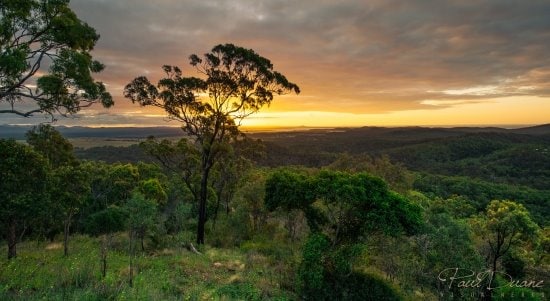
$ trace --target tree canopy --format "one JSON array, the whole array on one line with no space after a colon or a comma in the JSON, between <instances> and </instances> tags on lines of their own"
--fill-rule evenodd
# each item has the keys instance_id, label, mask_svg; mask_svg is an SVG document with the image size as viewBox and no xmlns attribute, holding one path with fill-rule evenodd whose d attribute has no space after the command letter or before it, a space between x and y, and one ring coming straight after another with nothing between
<instances>
[{"instance_id":1,"label":"tree canopy","mask_svg":"<svg viewBox=\"0 0 550 301\"><path fill-rule=\"evenodd\" d=\"M282 169L273 173L266 181L265 204L270 211L279 208L287 210L298 209L303 211L307 219L311 232L304 246L302 260L298 269L298 284L305 300L381 300L401 300L399 294L383 282L370 275L365 274L353 268L354 263L360 256L363 250L362 242L367 234L378 232L396 235L401 233L414 234L420 230L422 223L421 208L396 193L389 190L385 182L378 178L365 173L351 173L323 170L316 174L310 175L286 169Z\"/></svg>"},{"instance_id":2,"label":"tree canopy","mask_svg":"<svg viewBox=\"0 0 550 301\"><path fill-rule=\"evenodd\" d=\"M510 252L512 248L535 238L538 233L538 227L532 220L528 211L523 205L507 200L494 200L487 206L486 215L474 220L476 233L486 242L487 246L486 250L487 254L487 263L492 272L489 281L489 286L495 280L498 264L501 258ZM492 294L491 289L486 289L486 300L491 300Z\"/></svg>"},{"instance_id":3,"label":"tree canopy","mask_svg":"<svg viewBox=\"0 0 550 301\"><path fill-rule=\"evenodd\" d=\"M47 201L46 190L49 174L48 165L44 158L37 153L30 147L14 140L10 140L0 139L0 223L7 232L6 235L8 242L8 258L16 257L17 228L36 213L43 209L44 205Z\"/></svg>"},{"instance_id":4,"label":"tree canopy","mask_svg":"<svg viewBox=\"0 0 550 301\"><path fill-rule=\"evenodd\" d=\"M355 240L364 233L370 231L390 233L394 234L399 233L413 234L419 230L421 223L421 212L420 207L410 202L400 195L389 190L385 182L378 178L365 173L354 174L324 170L316 175L311 176L288 170L283 169L273 173L266 181L266 192L265 201L267 209L272 210L280 207L286 210L297 209L302 210L306 216L311 230L320 231L329 236L334 243L348 242Z\"/></svg>"},{"instance_id":5,"label":"tree canopy","mask_svg":"<svg viewBox=\"0 0 550 301\"><path fill-rule=\"evenodd\" d=\"M69 6L69 0L0 0L0 106L0 113L10 113L25 117L38 113L45 113L53 116L57 113L64 115L78 112L82 108L98 102L107 107L113 106L112 96L107 92L104 84L93 79L92 74L104 70L104 65L93 59L90 53L99 37L94 29L79 19Z\"/></svg>"},{"instance_id":6,"label":"tree canopy","mask_svg":"<svg viewBox=\"0 0 550 301\"><path fill-rule=\"evenodd\" d=\"M58 131L52 126L48 124L41 124L34 127L30 131L26 133L27 143L30 145L46 159L49 161L52 167L57 168L66 165L73 165L77 162L73 152L73 145Z\"/></svg>"},{"instance_id":7,"label":"tree canopy","mask_svg":"<svg viewBox=\"0 0 550 301\"><path fill-rule=\"evenodd\" d=\"M274 71L272 63L252 50L236 46L232 44L225 44L216 46L202 58L194 54L190 56L190 63L201 74L207 78L184 77L182 71L179 67L166 65L162 67L167 76L159 81L155 87L145 76L138 77L126 86L124 93L126 97L143 106L155 106L165 109L169 117L183 122L184 130L202 140L220 138L234 130L237 125L234 121L238 121L258 111L265 105L269 105L275 96L291 92L300 93L299 87L295 84L290 82L281 73ZM202 97L205 93L209 97Z\"/></svg>"},{"instance_id":8,"label":"tree canopy","mask_svg":"<svg viewBox=\"0 0 550 301\"><path fill-rule=\"evenodd\" d=\"M165 110L170 118L183 122L182 130L193 137L199 159L197 172L192 174L200 178L196 196L200 207L197 232L197 243L204 244L204 226L207 220L206 211L210 171L221 155L227 151L230 143L240 137L239 125L244 118L259 111L264 105L269 105L275 96L291 92L300 93L299 87L280 73L273 70L273 65L268 59L261 56L252 50L230 44L216 46L202 57L194 54L190 56L190 63L202 77L185 77L179 67L166 65L162 67L167 76L159 80L156 86L151 83L148 78L141 76L134 79L124 88L124 95L134 103L138 103L143 106L155 106Z\"/></svg>"}]
</instances>

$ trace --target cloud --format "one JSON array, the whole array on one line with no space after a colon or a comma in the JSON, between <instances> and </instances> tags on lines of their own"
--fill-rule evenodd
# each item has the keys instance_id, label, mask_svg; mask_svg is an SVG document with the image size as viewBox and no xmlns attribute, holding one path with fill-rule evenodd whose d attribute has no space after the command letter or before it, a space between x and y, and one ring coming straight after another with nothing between
<instances>
[{"instance_id":1,"label":"cloud","mask_svg":"<svg viewBox=\"0 0 550 301\"><path fill-rule=\"evenodd\" d=\"M101 37L93 54L108 67L97 77L107 83L117 102L114 109L116 114L137 108L122 97L123 86L136 76L146 75L155 80L162 76L160 66L167 64L180 65L188 75L197 75L188 64L188 56L193 53L203 54L216 44L229 42L253 49L272 60L276 69L301 86L303 93L298 97L276 98L274 107L286 110L314 110L370 113L437 108L510 96L550 96L550 2L543 0L525 2L508 0L431 0L419 1L373 0L369 1L355 0L258 0L161 0L157 1L135 0L71 0L71 6L79 17L86 21L100 33ZM492 87L478 93L472 93L480 87Z\"/></svg>"}]
</instances>

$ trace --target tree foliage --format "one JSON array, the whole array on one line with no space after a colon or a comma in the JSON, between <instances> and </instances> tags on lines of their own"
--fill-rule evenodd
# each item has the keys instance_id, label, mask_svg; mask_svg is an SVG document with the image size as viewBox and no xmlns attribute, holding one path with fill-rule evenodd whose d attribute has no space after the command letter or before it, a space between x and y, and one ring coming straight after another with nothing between
<instances>
[{"instance_id":1,"label":"tree foliage","mask_svg":"<svg viewBox=\"0 0 550 301\"><path fill-rule=\"evenodd\" d=\"M485 249L487 254L487 264L492 273L490 283L494 282L498 266L502 258L510 252L512 248L529 241L534 240L538 232L538 227L531 219L528 211L523 205L507 200L493 200L487 207L485 216L473 220L474 226L478 234L486 243ZM491 290L487 290L487 300L491 299Z\"/></svg>"},{"instance_id":2,"label":"tree foliage","mask_svg":"<svg viewBox=\"0 0 550 301\"><path fill-rule=\"evenodd\" d=\"M76 164L76 159L73 152L73 146L67 139L63 137L61 133L52 126L48 124L40 124L40 125L33 127L30 131L26 133L27 143L30 145L45 158L50 162L51 166L55 168L65 165L72 165Z\"/></svg>"},{"instance_id":3,"label":"tree foliage","mask_svg":"<svg viewBox=\"0 0 550 301\"><path fill-rule=\"evenodd\" d=\"M210 52L205 54L202 58L194 54L190 56L190 64L205 78L185 77L179 67L166 65L162 67L167 76L159 80L156 86L143 76L136 78L125 87L124 95L134 103L138 103L143 106L154 106L164 109L170 118L183 122L183 131L193 137L199 158L199 169L200 185L198 190L199 210L197 233L197 244L204 244L204 228L207 218L208 187L210 171L230 142L235 140L240 136L239 125L244 118L258 111L265 105L269 105L276 95L300 91L297 85L288 81L285 76L274 70L272 63L252 50L229 44L215 46Z\"/></svg>"},{"instance_id":4,"label":"tree foliage","mask_svg":"<svg viewBox=\"0 0 550 301\"><path fill-rule=\"evenodd\" d=\"M273 70L273 65L269 60L257 54L252 50L229 44L216 46L202 58L194 54L190 56L190 64L207 78L185 77L179 67L164 65L163 69L168 77L160 80L156 87L145 77L138 77L126 86L124 94L127 98L144 106L155 106L165 109L169 117L183 122L184 130L198 139L200 143L217 142L226 135L236 130L235 120L239 121L249 115L258 111L265 105L270 104L274 96L293 91L299 94L299 89L297 85L290 82L281 74ZM200 97L203 93L207 94L208 98Z\"/></svg>"},{"instance_id":5,"label":"tree foliage","mask_svg":"<svg viewBox=\"0 0 550 301\"><path fill-rule=\"evenodd\" d=\"M314 176L283 169L275 172L266 180L266 207L271 210L281 207L287 210L296 209L302 210L308 220L312 232L303 250L303 257L298 272L301 290L304 299L311 300L377 300L382 296L391 300L401 300L400 296L382 281L355 270L352 265L363 251L362 238L367 234L378 232L395 235L400 233L413 234L419 231L422 223L420 207L391 191L382 180L365 173L354 174L324 170Z\"/></svg>"},{"instance_id":6,"label":"tree foliage","mask_svg":"<svg viewBox=\"0 0 550 301\"><path fill-rule=\"evenodd\" d=\"M167 139L159 141L152 137L150 137L139 145L144 149L146 153L154 157L161 165L166 170L179 175L183 181L186 187L192 194L196 200L199 200L200 186L200 155L197 149L190 143L188 139L182 138L175 143Z\"/></svg>"},{"instance_id":7,"label":"tree foliage","mask_svg":"<svg viewBox=\"0 0 550 301\"><path fill-rule=\"evenodd\" d=\"M536 224L531 219L529 213L523 205L512 201L504 200L494 200L488 205L486 212L486 223L484 223L483 228L487 237L492 250L495 252L499 245L503 246L505 252L512 244L531 239L536 232L538 228Z\"/></svg>"},{"instance_id":8,"label":"tree foliage","mask_svg":"<svg viewBox=\"0 0 550 301\"><path fill-rule=\"evenodd\" d=\"M127 211L127 221L131 239L131 248L133 251L133 241L137 235L141 240L142 251L144 248L143 242L145 234L154 224L157 211L157 201L148 198L144 195L138 192L134 192L130 198L129 198L123 208Z\"/></svg>"},{"instance_id":9,"label":"tree foliage","mask_svg":"<svg viewBox=\"0 0 550 301\"><path fill-rule=\"evenodd\" d=\"M155 178L150 178L140 182L137 188L140 194L141 194L146 198L154 201L156 205L165 205L168 197L159 179Z\"/></svg>"},{"instance_id":10,"label":"tree foliage","mask_svg":"<svg viewBox=\"0 0 550 301\"><path fill-rule=\"evenodd\" d=\"M322 234L314 234L309 237L304 246L302 261L298 269L298 278L301 296L305 300L393 300L398 301L403 299L399 291L391 286L385 281L376 276L364 273L354 270L352 265L361 249L361 245L346 245L334 247L328 237Z\"/></svg>"},{"instance_id":11,"label":"tree foliage","mask_svg":"<svg viewBox=\"0 0 550 301\"><path fill-rule=\"evenodd\" d=\"M16 245L18 237L17 226L21 227L37 213L46 208L48 199L47 194L47 184L49 180L49 170L48 163L37 153L30 147L14 140L10 140L0 139L0 222L5 230L8 243L8 258L16 257Z\"/></svg>"},{"instance_id":12,"label":"tree foliage","mask_svg":"<svg viewBox=\"0 0 550 301\"><path fill-rule=\"evenodd\" d=\"M353 174L323 170L314 177L283 169L275 172L267 179L265 201L267 209L272 210L281 207L287 210L296 209L302 210L306 216L311 230L324 232L336 243L357 239L361 235L367 231L379 231L387 233L404 233L411 234L419 230L421 222L420 208L399 195L390 191L385 183L380 179L365 173Z\"/></svg>"},{"instance_id":13,"label":"tree foliage","mask_svg":"<svg viewBox=\"0 0 550 301\"><path fill-rule=\"evenodd\" d=\"M424 192L428 195L433 197L452 198L457 195L462 196L468 199L478 212L484 211L492 199L512 199L522 203L528 208L532 217L539 225L543 226L548 223L550 214L550 207L546 205L550 194L550 190L537 190L524 186L518 186L507 184L501 184L489 182L473 178L435 175L425 174L421 174L416 180L414 184L414 188Z\"/></svg>"},{"instance_id":14,"label":"tree foliage","mask_svg":"<svg viewBox=\"0 0 550 301\"><path fill-rule=\"evenodd\" d=\"M115 205L112 205L104 209L93 213L88 216L88 217L84 222L84 227L86 232L96 236L102 235L124 230L125 228L127 217L127 211L120 207Z\"/></svg>"},{"instance_id":15,"label":"tree foliage","mask_svg":"<svg viewBox=\"0 0 550 301\"><path fill-rule=\"evenodd\" d=\"M138 186L140 177L139 170L135 165L129 164L106 164L102 162L93 162L90 161L81 163L80 168L89 175L89 183L90 191L80 211L81 217L79 220L81 228L85 233L96 235L109 233L111 228L115 231L122 229L125 222L124 212L121 208L131 196L133 191Z\"/></svg>"},{"instance_id":16,"label":"tree foliage","mask_svg":"<svg viewBox=\"0 0 550 301\"><path fill-rule=\"evenodd\" d=\"M94 29L79 19L69 6L69 0L1 0L0 6L0 104L7 104L9 109L0 110L0 113L11 113L26 117L39 113L53 114L58 113L62 115L76 113L83 107L99 102L109 108L113 103L112 97L106 90L104 84L93 79L92 74L105 69L101 63L93 59L90 53L99 37ZM49 65L49 71L44 69Z\"/></svg>"},{"instance_id":17,"label":"tree foliage","mask_svg":"<svg viewBox=\"0 0 550 301\"><path fill-rule=\"evenodd\" d=\"M64 227L64 255L68 256L68 238L71 225L75 216L81 211L86 199L89 197L90 191L89 174L83 169L78 166L72 166L68 165L59 167L53 170L50 192L52 201L50 206L47 211L52 217L58 217L63 221Z\"/></svg>"}]
</instances>

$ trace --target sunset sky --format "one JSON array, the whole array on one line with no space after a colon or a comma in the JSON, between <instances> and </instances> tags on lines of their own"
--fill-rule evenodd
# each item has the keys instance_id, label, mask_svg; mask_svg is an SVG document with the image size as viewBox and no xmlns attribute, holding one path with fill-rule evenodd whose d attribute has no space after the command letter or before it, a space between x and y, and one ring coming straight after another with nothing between
<instances>
[{"instance_id":1,"label":"sunset sky","mask_svg":"<svg viewBox=\"0 0 550 301\"><path fill-rule=\"evenodd\" d=\"M550 123L550 1L466 0L426 0L422 1L364 0L155 0L71 0L71 6L78 16L97 30L101 37L92 54L107 66L96 78L105 82L115 101L115 106L107 111L98 106L84 110L72 119L59 119L61 125L116 126L149 126L158 125L179 126L176 122L166 122L163 111L138 107L122 96L123 87L136 76L147 75L154 83L161 75L161 65L168 64L181 66L186 75L199 76L188 64L188 55L205 53L218 43L231 43L251 49L271 60L275 68L301 87L301 95L276 97L272 105L246 121L245 126L253 127L407 125L520 125ZM43 118L28 119L12 116L0 116L0 123L35 123Z\"/></svg>"}]
</instances>

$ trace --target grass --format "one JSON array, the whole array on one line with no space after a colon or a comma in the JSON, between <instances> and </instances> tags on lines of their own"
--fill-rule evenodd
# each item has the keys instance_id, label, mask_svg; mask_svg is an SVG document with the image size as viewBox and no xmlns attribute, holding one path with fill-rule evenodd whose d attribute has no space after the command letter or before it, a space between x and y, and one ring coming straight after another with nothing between
<instances>
[{"instance_id":1,"label":"grass","mask_svg":"<svg viewBox=\"0 0 550 301\"><path fill-rule=\"evenodd\" d=\"M101 277L100 266L100 244L99 239L86 236L76 236L71 239L69 257L63 257L62 245L58 242L53 243L29 241L18 244L18 258L6 260L7 251L4 243L0 248L0 280L0 300L292 300L297 299L288 284L291 280L284 278L285 273L281 273L281 263L249 248L219 249L206 246L199 248L203 255L198 255L179 247L175 247L141 253L136 256L133 286L129 285L129 257L127 251L128 240L126 234L117 234L113 240L112 247L108 254L108 269L105 278Z\"/></svg>"}]
</instances>

